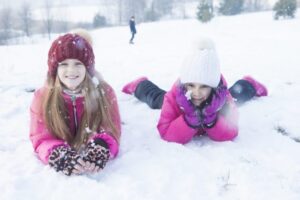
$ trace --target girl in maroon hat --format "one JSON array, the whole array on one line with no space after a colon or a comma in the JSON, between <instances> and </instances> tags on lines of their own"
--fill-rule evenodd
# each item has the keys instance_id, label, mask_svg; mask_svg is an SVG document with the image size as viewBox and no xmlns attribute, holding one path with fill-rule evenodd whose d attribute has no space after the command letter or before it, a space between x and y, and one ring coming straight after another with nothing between
<instances>
[{"instance_id":1,"label":"girl in maroon hat","mask_svg":"<svg viewBox=\"0 0 300 200\"><path fill-rule=\"evenodd\" d=\"M120 135L121 131L119 110L115 94L110 85L104 81L100 75L95 69L94 55L91 43L91 39L87 32L69 33L59 37L53 42L48 54L48 71L46 83L43 87L36 91L30 109L31 118L30 127L30 137L35 151L42 162L67 175L99 172L100 170L104 168L108 160L116 156L118 152Z\"/></svg>"}]
</instances>

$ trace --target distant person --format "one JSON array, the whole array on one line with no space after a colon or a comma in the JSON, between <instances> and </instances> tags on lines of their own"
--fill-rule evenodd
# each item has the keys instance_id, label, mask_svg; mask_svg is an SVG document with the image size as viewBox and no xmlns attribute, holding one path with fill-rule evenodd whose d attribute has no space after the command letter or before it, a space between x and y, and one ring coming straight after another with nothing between
<instances>
[{"instance_id":1,"label":"distant person","mask_svg":"<svg viewBox=\"0 0 300 200\"><path fill-rule=\"evenodd\" d=\"M130 29L132 35L130 41L129 42L130 44L134 44L133 40L136 33L137 33L135 25L135 18L133 15L130 19L129 23Z\"/></svg>"},{"instance_id":2,"label":"distant person","mask_svg":"<svg viewBox=\"0 0 300 200\"><path fill-rule=\"evenodd\" d=\"M235 102L239 104L243 103L251 99L255 96L259 97L267 95L267 90L265 86L248 75L235 83L231 88L227 89L227 84L220 71L220 67L214 44L210 39L204 39L199 42L197 47L190 55L185 58L179 78L168 92L161 89L145 77L137 79L125 85L122 90L124 93L131 94L154 109L161 109L161 114L157 126L159 132L162 139L170 142L174 142L183 144L189 142L194 136L201 135L206 135L211 139L217 141L226 141L234 139L238 134L238 114Z\"/></svg>"},{"instance_id":3,"label":"distant person","mask_svg":"<svg viewBox=\"0 0 300 200\"><path fill-rule=\"evenodd\" d=\"M121 128L117 101L114 91L109 84L105 82L99 73L95 69L95 59L90 36L86 31L82 32L70 33L58 37L52 44L48 54L48 66L47 79L44 86L35 92L30 109L30 139L39 159L45 164L49 164L53 169L66 175L96 173L103 169L110 158L114 158L118 153Z\"/></svg>"}]
</instances>

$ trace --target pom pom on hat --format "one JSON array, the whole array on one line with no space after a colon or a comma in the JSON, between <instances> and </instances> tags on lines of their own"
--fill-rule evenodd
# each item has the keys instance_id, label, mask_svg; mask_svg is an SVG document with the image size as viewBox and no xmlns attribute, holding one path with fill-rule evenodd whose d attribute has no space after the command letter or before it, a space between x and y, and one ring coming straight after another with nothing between
<instances>
[{"instance_id":1,"label":"pom pom on hat","mask_svg":"<svg viewBox=\"0 0 300 200\"><path fill-rule=\"evenodd\" d=\"M48 55L48 72L52 77L56 76L59 63L66 59L76 59L82 62L91 76L94 76L95 72L95 68L94 66L95 62L94 53L91 44L91 38L86 31L87 36L81 36L82 33L68 33L64 35L57 38L52 44L49 50ZM87 37L87 39L84 38Z\"/></svg>"},{"instance_id":2,"label":"pom pom on hat","mask_svg":"<svg viewBox=\"0 0 300 200\"><path fill-rule=\"evenodd\" d=\"M69 32L75 34L76 34L80 36L86 40L90 45L91 46L93 46L93 41L91 36L87 30L86 29L78 28L79 29L74 29Z\"/></svg>"},{"instance_id":3,"label":"pom pom on hat","mask_svg":"<svg viewBox=\"0 0 300 200\"><path fill-rule=\"evenodd\" d=\"M217 87L220 81L221 76L219 60L215 48L214 43L211 39L207 38L203 38L198 41L194 43L192 52L185 58L182 67L180 74L180 79L181 83L193 83L191 82L203 84L212 87Z\"/></svg>"}]
</instances>

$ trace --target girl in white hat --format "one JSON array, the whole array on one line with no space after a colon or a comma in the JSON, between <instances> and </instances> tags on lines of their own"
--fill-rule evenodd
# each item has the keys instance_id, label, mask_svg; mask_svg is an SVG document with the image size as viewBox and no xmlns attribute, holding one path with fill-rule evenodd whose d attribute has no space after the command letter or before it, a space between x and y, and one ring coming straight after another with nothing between
<instances>
[{"instance_id":1,"label":"girl in white hat","mask_svg":"<svg viewBox=\"0 0 300 200\"><path fill-rule=\"evenodd\" d=\"M179 79L174 84L170 91L167 92L159 88L145 77L140 78L125 85L122 91L128 94L132 94L140 100L146 103L153 109L161 109L161 114L157 127L162 139L183 144L188 142L196 135L206 135L213 140L218 141L224 141L231 140L238 135L238 115L236 103L240 104L245 102L256 96L267 96L267 91L266 87L249 76L245 77L237 82L229 89L227 89L227 84L224 78L221 74L219 60L212 40L208 39L201 39L192 53L186 57L183 63Z\"/></svg>"}]
</instances>

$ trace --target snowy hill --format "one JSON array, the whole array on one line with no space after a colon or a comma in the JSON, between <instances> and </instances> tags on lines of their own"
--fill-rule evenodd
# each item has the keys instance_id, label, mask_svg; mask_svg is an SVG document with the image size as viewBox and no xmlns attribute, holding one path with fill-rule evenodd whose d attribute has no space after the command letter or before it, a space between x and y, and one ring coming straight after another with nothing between
<instances>
[{"instance_id":1,"label":"snowy hill","mask_svg":"<svg viewBox=\"0 0 300 200\"><path fill-rule=\"evenodd\" d=\"M299 79L300 65L300 16L293 20L273 21L271 12L241 15L230 17L219 17L207 24L202 24L195 20L173 21L140 24L137 28L136 45L128 45L130 36L128 27L119 27L100 29L92 32L97 68L114 88L118 97L123 126L119 157L108 163L107 167L99 174L68 177L55 172L48 166L44 166L36 157L29 139L29 107L33 94L26 92L27 89L40 87L43 83L47 68L47 53L51 42L41 40L39 44L18 46L0 46L1 59L0 64L0 128L0 200L76 199L135 200L198 200L249 200L300 200L300 111L299 107L300 97L300 83ZM123 85L138 76L145 75L164 89L169 89L177 77L182 59L189 50L189 43L202 35L209 36L215 41L221 62L221 69L230 86L245 74L250 74L265 84L269 89L270 95L264 98L256 99L239 108L240 118L240 128L239 135L233 142L214 142L204 137L195 139L187 145L168 143L160 139L156 126L160 112L149 108L132 97L119 92Z\"/></svg>"}]
</instances>

